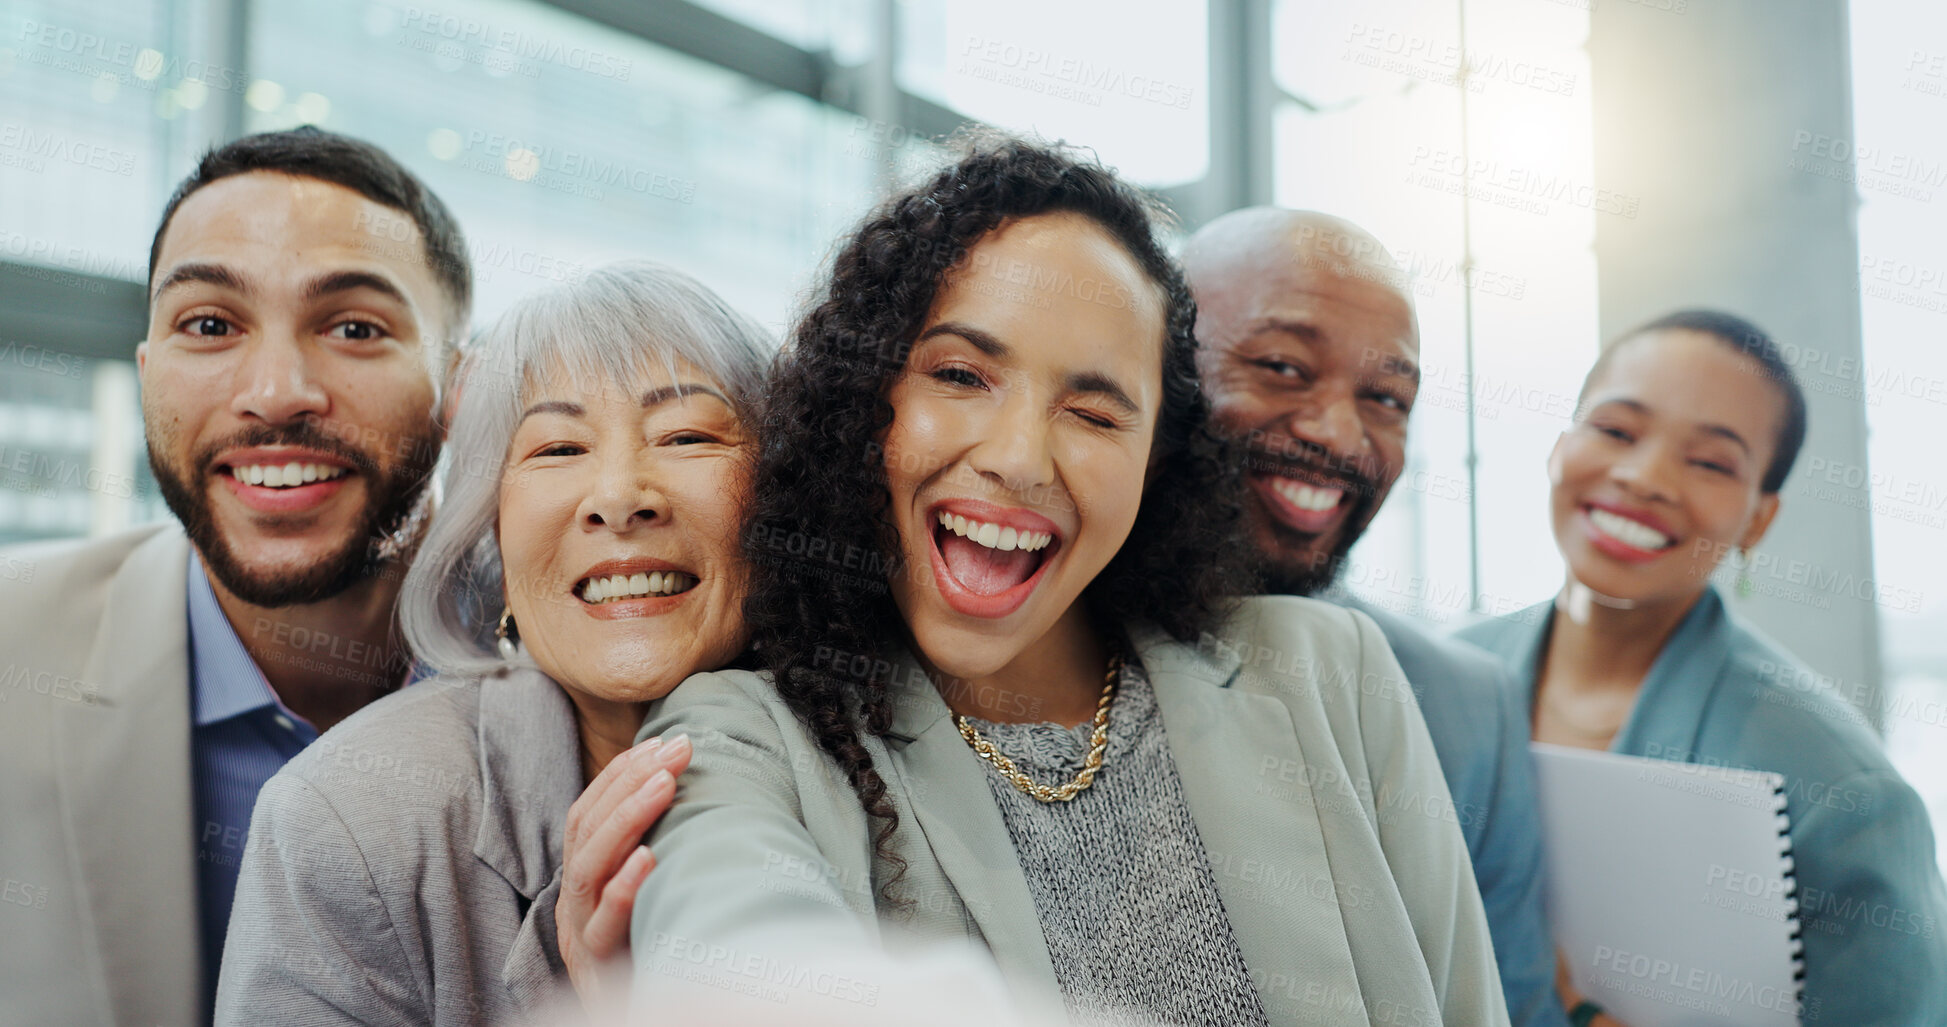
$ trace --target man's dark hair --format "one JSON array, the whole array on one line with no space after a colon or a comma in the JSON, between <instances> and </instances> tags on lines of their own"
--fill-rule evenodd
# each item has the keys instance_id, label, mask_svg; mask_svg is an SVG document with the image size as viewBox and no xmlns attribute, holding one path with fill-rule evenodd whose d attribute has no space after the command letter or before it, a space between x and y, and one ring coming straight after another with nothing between
<instances>
[{"instance_id":1,"label":"man's dark hair","mask_svg":"<svg viewBox=\"0 0 1947 1027\"><path fill-rule=\"evenodd\" d=\"M464 237L456 219L431 190L387 153L369 143L307 125L284 131L249 135L205 154L191 174L181 182L166 205L151 246L148 274L153 283L161 242L179 206L195 192L225 178L260 170L320 180L347 188L375 202L409 215L423 236L428 264L453 305L456 331L465 322L471 303L471 274Z\"/></svg>"},{"instance_id":2,"label":"man's dark hair","mask_svg":"<svg viewBox=\"0 0 1947 1027\"><path fill-rule=\"evenodd\" d=\"M1616 338L1603 349L1585 379L1577 405L1586 399L1590 386L1600 378L1615 353L1631 341L1650 334L1668 331L1690 331L1708 335L1755 363L1757 371L1778 389L1785 407L1775 451L1761 481L1761 490L1770 495L1780 491L1794 464L1806 437L1808 421L1807 403L1797 376L1773 339L1754 323L1732 314L1711 309L1695 308L1679 310L1657 317Z\"/></svg>"}]
</instances>

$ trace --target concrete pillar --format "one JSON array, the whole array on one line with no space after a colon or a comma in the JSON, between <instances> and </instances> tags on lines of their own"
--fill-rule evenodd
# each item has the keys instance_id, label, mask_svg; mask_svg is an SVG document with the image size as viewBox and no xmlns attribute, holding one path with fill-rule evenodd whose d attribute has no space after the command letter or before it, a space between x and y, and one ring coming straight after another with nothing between
<instances>
[{"instance_id":1,"label":"concrete pillar","mask_svg":"<svg viewBox=\"0 0 1947 1027\"><path fill-rule=\"evenodd\" d=\"M1751 570L1752 595L1740 599L1723 576L1731 606L1836 684L1878 723L1881 665L1867 486L1833 486L1823 474L1815 487L1807 467L1865 469L1867 458L1861 328L1847 6L1834 0L1601 0L1592 11L1590 47L1596 185L1640 201L1636 217L1599 217L1596 238L1601 333L1605 340L1654 315L1680 307L1711 306L1747 317L1771 332L1791 358L1809 397L1810 432L1797 468L1784 489L1782 512L1759 552L1769 558Z\"/></svg>"}]
</instances>

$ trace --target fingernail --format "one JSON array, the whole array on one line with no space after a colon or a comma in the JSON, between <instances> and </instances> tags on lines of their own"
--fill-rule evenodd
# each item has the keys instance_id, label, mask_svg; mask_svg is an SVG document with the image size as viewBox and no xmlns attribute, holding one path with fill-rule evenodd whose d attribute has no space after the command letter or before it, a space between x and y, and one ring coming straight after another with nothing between
<instances>
[{"instance_id":1,"label":"fingernail","mask_svg":"<svg viewBox=\"0 0 1947 1027\"><path fill-rule=\"evenodd\" d=\"M630 751L631 758L645 758L660 750L666 742L660 737L654 737L637 745Z\"/></svg>"},{"instance_id":2,"label":"fingernail","mask_svg":"<svg viewBox=\"0 0 1947 1027\"><path fill-rule=\"evenodd\" d=\"M645 782L644 791L652 793L660 792L665 789L673 788L673 776L665 769L659 769Z\"/></svg>"},{"instance_id":3,"label":"fingernail","mask_svg":"<svg viewBox=\"0 0 1947 1027\"><path fill-rule=\"evenodd\" d=\"M669 753L678 755L690 751L691 745L689 736L685 733L679 733L668 738L665 745Z\"/></svg>"}]
</instances>

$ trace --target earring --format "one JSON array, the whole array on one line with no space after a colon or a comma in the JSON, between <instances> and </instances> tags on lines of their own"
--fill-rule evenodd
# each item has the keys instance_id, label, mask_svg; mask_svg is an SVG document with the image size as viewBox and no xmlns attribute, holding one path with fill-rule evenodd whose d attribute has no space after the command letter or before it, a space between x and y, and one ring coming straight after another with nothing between
<instances>
[{"instance_id":1,"label":"earring","mask_svg":"<svg viewBox=\"0 0 1947 1027\"><path fill-rule=\"evenodd\" d=\"M1741 599L1749 599L1754 590L1753 584L1748 572L1749 564L1749 553L1748 549L1741 548L1737 550L1737 575L1734 588L1735 594Z\"/></svg>"},{"instance_id":2,"label":"earring","mask_svg":"<svg viewBox=\"0 0 1947 1027\"><path fill-rule=\"evenodd\" d=\"M500 656L503 660L511 662L516 658L518 633L510 608L504 608L496 629L497 649Z\"/></svg>"}]
</instances>

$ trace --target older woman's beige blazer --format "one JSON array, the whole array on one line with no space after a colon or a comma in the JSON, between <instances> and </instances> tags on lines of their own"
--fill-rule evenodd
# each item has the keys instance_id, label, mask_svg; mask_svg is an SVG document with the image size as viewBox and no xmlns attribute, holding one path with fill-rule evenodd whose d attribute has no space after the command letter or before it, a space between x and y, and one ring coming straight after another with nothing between
<instances>
[{"instance_id":1,"label":"older woman's beige blazer","mask_svg":"<svg viewBox=\"0 0 1947 1027\"><path fill-rule=\"evenodd\" d=\"M1219 630L1188 646L1144 625L1131 626L1129 637L1154 686L1172 753L1224 905L1265 1009L1274 1024L1506 1024L1507 1020L1486 921L1448 792L1411 690L1375 624L1361 614L1303 598L1247 599ZM892 923L923 936L978 940L1023 994L1053 995L1057 980L1020 864L984 775L993 773L966 745L932 683L908 657L896 658L895 716L890 738L864 740L900 818L887 850L905 865L888 904L878 893L897 868L873 852L872 826L849 785L761 674L733 670L693 676L653 710L641 736L688 732L696 748L673 807L650 836L658 864L639 893L633 919L634 999L646 1012L663 980L714 980L728 988L831 991L840 985L818 974L793 974L790 958L882 944ZM840 982L862 1002L870 982ZM821 652L832 661L874 658Z\"/></svg>"}]
</instances>

